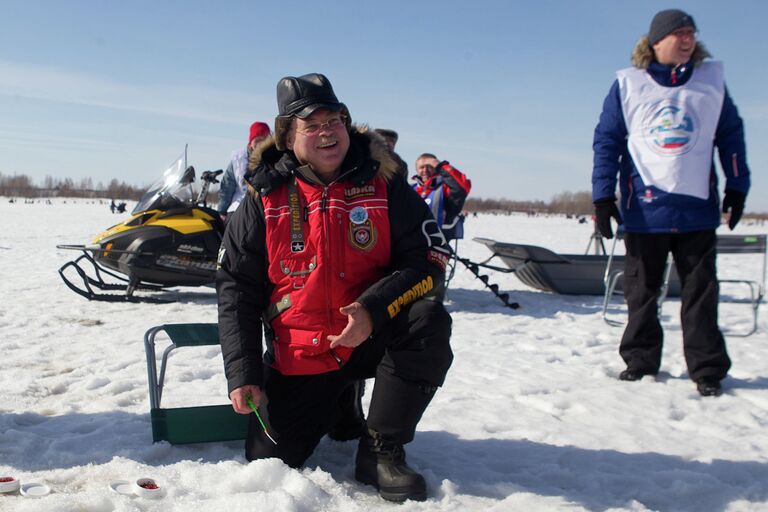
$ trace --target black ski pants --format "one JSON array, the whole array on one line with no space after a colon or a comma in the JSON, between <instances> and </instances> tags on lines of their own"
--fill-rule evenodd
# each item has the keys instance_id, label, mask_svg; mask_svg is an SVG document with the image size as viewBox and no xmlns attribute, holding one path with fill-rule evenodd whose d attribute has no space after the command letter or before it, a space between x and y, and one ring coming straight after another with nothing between
<instances>
[{"instance_id":1,"label":"black ski pants","mask_svg":"<svg viewBox=\"0 0 768 512\"><path fill-rule=\"evenodd\" d=\"M681 308L680 314L683 334L683 348L689 375L692 381L707 376L723 379L728 372L731 362L726 350L725 341L718 325L718 311L719 289L716 272L716 236L714 230L687 233L665 234L625 233L626 259L623 286L626 301L628 305L628 322L621 341L619 352L628 367L650 374L657 373L661 364L663 333L657 310L657 299L662 283L667 256L671 252L682 285Z\"/></svg>"},{"instance_id":2,"label":"black ski pants","mask_svg":"<svg viewBox=\"0 0 768 512\"><path fill-rule=\"evenodd\" d=\"M286 376L266 366L264 388L267 405L259 408L271 436L277 441L277 446L267 438L253 413L251 416L246 444L246 458L250 460L273 457L279 458L292 467L300 467L312 453L322 437L336 425L341 416L340 397L355 381L376 377L367 421L369 428L400 444L405 444L413 439L417 424L437 388L442 385L453 358L450 346L451 318L440 301L418 300L402 311L379 333L365 341L353 351L351 358L340 370L316 375Z\"/></svg>"}]
</instances>

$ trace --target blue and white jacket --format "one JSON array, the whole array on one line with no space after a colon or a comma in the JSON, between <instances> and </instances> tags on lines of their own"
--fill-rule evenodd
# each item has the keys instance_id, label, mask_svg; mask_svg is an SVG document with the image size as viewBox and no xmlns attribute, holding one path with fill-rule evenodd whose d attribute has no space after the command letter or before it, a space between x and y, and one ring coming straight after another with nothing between
<instances>
[{"instance_id":1,"label":"blue and white jacket","mask_svg":"<svg viewBox=\"0 0 768 512\"><path fill-rule=\"evenodd\" d=\"M233 152L227 168L222 178L219 190L219 201L217 210L221 214L226 214L235 211L245 196L247 188L244 178L247 167L249 153L247 147Z\"/></svg>"},{"instance_id":2,"label":"blue and white jacket","mask_svg":"<svg viewBox=\"0 0 768 512\"><path fill-rule=\"evenodd\" d=\"M644 183L629 153L627 140L628 131L623 112L619 81L615 80L605 100L599 122L595 130L593 146L594 158L592 181L592 201L615 198L618 171L621 197L620 205L625 230L629 232L650 233L664 233L687 232L716 229L720 223L718 183L713 160L710 171L710 194L706 199L677 193L669 193ZM746 161L743 124L736 107L726 89L713 143L717 149L726 181L724 189L737 191L746 195L750 186L749 170ZM653 61L646 70L655 82L665 87L679 87L685 85L696 71L693 61L676 68Z\"/></svg>"}]
</instances>

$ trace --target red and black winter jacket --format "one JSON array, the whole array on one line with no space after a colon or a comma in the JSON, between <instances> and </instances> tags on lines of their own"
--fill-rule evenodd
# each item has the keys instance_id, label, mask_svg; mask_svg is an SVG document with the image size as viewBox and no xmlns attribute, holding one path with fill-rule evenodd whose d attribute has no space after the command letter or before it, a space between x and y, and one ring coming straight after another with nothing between
<instances>
[{"instance_id":1,"label":"red and black winter jacket","mask_svg":"<svg viewBox=\"0 0 768 512\"><path fill-rule=\"evenodd\" d=\"M370 312L375 334L407 304L427 294L441 294L447 253L437 226L423 200L401 179L395 179L397 164L373 135L352 130L349 150L339 179L325 186L289 152L278 151L271 140L252 154L251 191L227 225L220 252L217 279L220 339L229 391L247 384L262 385L263 361L286 375L306 375L338 370L347 361L354 349L339 347L332 351L326 336L340 334L347 321L338 309L357 300ZM262 328L266 336L266 354L263 360Z\"/></svg>"},{"instance_id":2,"label":"red and black winter jacket","mask_svg":"<svg viewBox=\"0 0 768 512\"><path fill-rule=\"evenodd\" d=\"M471 180L462 172L450 165L448 161L442 161L437 167L434 175L425 181L420 181L413 185L414 190L423 198L432 197L437 189L441 187L443 195L442 206L445 210L444 218L439 220L447 223L451 222L461 211L468 195L471 189Z\"/></svg>"}]
</instances>

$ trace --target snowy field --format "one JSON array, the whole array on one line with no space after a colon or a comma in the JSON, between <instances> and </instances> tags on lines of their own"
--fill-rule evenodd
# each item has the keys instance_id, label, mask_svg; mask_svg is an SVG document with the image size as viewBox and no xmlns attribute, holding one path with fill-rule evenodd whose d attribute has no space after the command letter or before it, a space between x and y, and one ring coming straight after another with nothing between
<instances>
[{"instance_id":1,"label":"snowy field","mask_svg":"<svg viewBox=\"0 0 768 512\"><path fill-rule=\"evenodd\" d=\"M112 215L106 205L58 199L52 205L14 203L0 197L0 476L12 475L24 482L42 481L53 490L48 496L33 500L17 494L0 495L0 511L318 511L459 511L624 510L721 511L768 510L768 324L761 318L758 333L748 338L727 337L733 367L720 398L701 398L688 378L682 357L677 298L664 305L666 341L661 374L631 384L616 380L624 366L617 353L621 328L609 327L601 319L599 297L554 295L527 288L511 274L494 273L490 278L522 305L518 310L507 309L466 270L460 269L451 286L448 305L454 319L453 346L456 358L448 378L421 422L415 441L406 447L410 464L425 474L431 499L423 503L391 504L380 499L373 488L358 484L353 477L355 444L324 440L303 470L290 469L274 459L247 463L240 442L177 446L152 442L142 334L150 327L169 322L213 322L217 319L213 289L182 289L164 294L180 300L162 305L89 302L66 289L56 270L77 253L55 249L56 244L81 244L126 216ZM471 239L476 236L543 246L561 253L584 253L592 226L559 217L481 216L469 219L459 253L474 260L486 259L489 250ZM163 405L174 406L226 403L226 388L218 348L179 349L171 358ZM146 476L159 480L169 492L159 501L116 494L109 489L110 482ZM721 278L760 274L760 259L750 256L728 256L719 258ZM749 306L725 303L721 308L721 325L742 330L750 324ZM738 226L737 233L766 233L764 226Z\"/></svg>"}]
</instances>

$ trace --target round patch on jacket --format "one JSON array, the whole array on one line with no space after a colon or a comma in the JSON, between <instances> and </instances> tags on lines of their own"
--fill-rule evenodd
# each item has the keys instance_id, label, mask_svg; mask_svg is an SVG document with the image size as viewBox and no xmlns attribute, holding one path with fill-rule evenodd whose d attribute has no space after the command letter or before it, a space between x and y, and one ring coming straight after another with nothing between
<instances>
[{"instance_id":1,"label":"round patch on jacket","mask_svg":"<svg viewBox=\"0 0 768 512\"><path fill-rule=\"evenodd\" d=\"M357 206L359 207L355 207L350 211L349 216L351 222L356 225L362 224L368 220L368 213L366 207Z\"/></svg>"},{"instance_id":2,"label":"round patch on jacket","mask_svg":"<svg viewBox=\"0 0 768 512\"><path fill-rule=\"evenodd\" d=\"M684 154L690 151L696 144L700 130L699 124L693 112L685 109L684 106L675 104L671 101L664 101L649 109L644 120L645 138L650 149L660 155L667 156L675 156Z\"/></svg>"},{"instance_id":3,"label":"round patch on jacket","mask_svg":"<svg viewBox=\"0 0 768 512\"><path fill-rule=\"evenodd\" d=\"M375 228L370 220L367 220L360 224L349 223L349 240L353 247L360 250L367 251L371 250L374 246L377 238Z\"/></svg>"}]
</instances>

